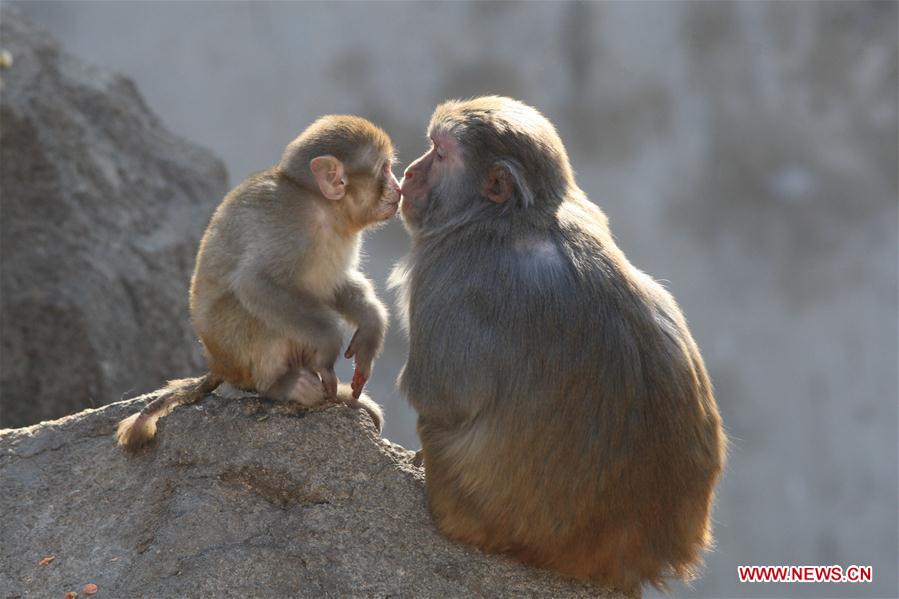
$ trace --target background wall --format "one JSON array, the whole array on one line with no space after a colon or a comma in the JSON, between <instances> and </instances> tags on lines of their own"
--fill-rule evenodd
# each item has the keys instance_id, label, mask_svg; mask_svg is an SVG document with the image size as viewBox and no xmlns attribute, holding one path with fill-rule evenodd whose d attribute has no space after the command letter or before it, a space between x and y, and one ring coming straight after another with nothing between
<instances>
[{"instance_id":1,"label":"background wall","mask_svg":"<svg viewBox=\"0 0 899 599\"><path fill-rule=\"evenodd\" d=\"M636 265L664 281L682 305L705 356L733 445L715 516L718 545L694 589L677 589L678 596L897 596L897 221L897 4L885 2L699 3L264 3L134 3L38 2L19 6L78 56L133 77L150 105L173 131L210 148L227 161L232 184L276 161L286 143L318 115L344 111L372 118L392 135L405 165L425 149L424 130L434 105L445 98L502 92L534 105L555 122L570 151L580 186L607 212L620 245ZM876 581L867 585L741 585L736 579L737 564L873 564ZM377 364L370 391L387 409L386 437L417 448L413 416L392 385L407 350L399 326L393 326L384 357ZM368 236L366 266L386 300L385 274L408 245L404 230L397 221Z\"/></svg>"}]
</instances>

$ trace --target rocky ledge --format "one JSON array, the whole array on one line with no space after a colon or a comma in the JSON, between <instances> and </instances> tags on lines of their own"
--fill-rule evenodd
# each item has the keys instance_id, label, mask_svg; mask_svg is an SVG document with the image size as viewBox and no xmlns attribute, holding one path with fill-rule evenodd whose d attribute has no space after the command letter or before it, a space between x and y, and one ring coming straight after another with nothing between
<instances>
[{"instance_id":1,"label":"rocky ledge","mask_svg":"<svg viewBox=\"0 0 899 599\"><path fill-rule=\"evenodd\" d=\"M0 597L62 597L70 590L82 596L96 589L96 597L278 596L339 597L624 597L521 565L513 560L447 541L434 530L426 508L422 470L412 465L413 452L378 437L366 415L342 406L305 413L254 395L230 400L212 394L194 406L179 408L161 421L155 443L135 457L124 454L112 439L117 421L143 406L146 396L25 428L0 430L0 478L3 484L0 559Z\"/></svg>"}]
</instances>

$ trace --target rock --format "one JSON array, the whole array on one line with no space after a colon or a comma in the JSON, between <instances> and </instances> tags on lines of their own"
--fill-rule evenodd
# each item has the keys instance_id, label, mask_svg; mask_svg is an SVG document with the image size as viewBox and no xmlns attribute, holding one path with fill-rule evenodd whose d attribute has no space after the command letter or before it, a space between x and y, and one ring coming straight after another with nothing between
<instances>
[{"instance_id":1,"label":"rock","mask_svg":"<svg viewBox=\"0 0 899 599\"><path fill-rule=\"evenodd\" d=\"M224 165L207 151L189 144L165 130L128 79L82 64L4 3L0 25L2 48L13 60L0 73L3 85L0 101L0 212L0 284L2 288L2 363L0 367L1 425L21 426L154 389L166 379L198 374L203 368L201 352L188 320L187 291L198 241L211 214L227 189Z\"/></svg>"},{"instance_id":2,"label":"rock","mask_svg":"<svg viewBox=\"0 0 899 599\"><path fill-rule=\"evenodd\" d=\"M574 582L444 539L434 530L425 506L423 471L410 464L414 453L378 437L366 415L341 406L315 412L295 412L287 406L254 396L231 400L212 395L194 406L179 408L161 421L155 443L133 458L114 445L113 432L117 421L142 406L147 397L126 401L23 429L0 431L0 477L2 481L3 544L0 548L0 597L60 597L89 583L98 585L98 597L277 596L517 597L522 596L621 598L625 596Z\"/></svg>"}]
</instances>

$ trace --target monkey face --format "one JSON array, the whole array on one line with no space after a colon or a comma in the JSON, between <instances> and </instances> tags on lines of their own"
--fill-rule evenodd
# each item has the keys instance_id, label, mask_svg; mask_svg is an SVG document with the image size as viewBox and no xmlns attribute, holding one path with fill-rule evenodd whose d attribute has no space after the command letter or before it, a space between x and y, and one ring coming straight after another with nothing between
<instances>
[{"instance_id":1,"label":"monkey face","mask_svg":"<svg viewBox=\"0 0 899 599\"><path fill-rule=\"evenodd\" d=\"M392 170L389 159L379 171L350 176L350 181L354 183L349 191L347 200L352 220L362 227L375 223L385 221L394 216L398 210L400 199L400 185Z\"/></svg>"},{"instance_id":2,"label":"monkey face","mask_svg":"<svg viewBox=\"0 0 899 599\"><path fill-rule=\"evenodd\" d=\"M375 208L374 215L377 220L386 220L394 216L398 209L401 197L400 184L392 170L390 162L384 166L384 172L380 178L380 186L381 192L377 200Z\"/></svg>"},{"instance_id":3,"label":"monkey face","mask_svg":"<svg viewBox=\"0 0 899 599\"><path fill-rule=\"evenodd\" d=\"M401 197L400 184L393 172L391 162L387 161L377 179L379 193L374 202L373 217L377 220L386 220L392 217L397 211Z\"/></svg>"},{"instance_id":4,"label":"monkey face","mask_svg":"<svg viewBox=\"0 0 899 599\"><path fill-rule=\"evenodd\" d=\"M420 222L434 191L446 181L455 178L464 171L464 161L459 142L449 134L431 134L431 148L406 168L401 186L402 202L402 215L407 224L415 226Z\"/></svg>"}]
</instances>

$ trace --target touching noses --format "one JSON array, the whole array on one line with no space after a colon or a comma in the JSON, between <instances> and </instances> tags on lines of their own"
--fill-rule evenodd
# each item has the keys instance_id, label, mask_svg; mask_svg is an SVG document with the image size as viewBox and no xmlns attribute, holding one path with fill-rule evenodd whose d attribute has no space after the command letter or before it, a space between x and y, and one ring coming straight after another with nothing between
<instances>
[{"instance_id":1,"label":"touching noses","mask_svg":"<svg viewBox=\"0 0 899 599\"><path fill-rule=\"evenodd\" d=\"M390 174L390 182L391 186L395 192L399 193L401 188L398 180L393 173L392 171Z\"/></svg>"},{"instance_id":2,"label":"touching noses","mask_svg":"<svg viewBox=\"0 0 899 599\"><path fill-rule=\"evenodd\" d=\"M404 196L411 191L411 187L413 187L418 181L412 182L416 175L414 174L420 161L416 160L405 169L403 173L403 178L400 185L400 193Z\"/></svg>"}]
</instances>

